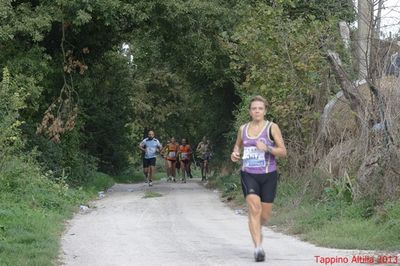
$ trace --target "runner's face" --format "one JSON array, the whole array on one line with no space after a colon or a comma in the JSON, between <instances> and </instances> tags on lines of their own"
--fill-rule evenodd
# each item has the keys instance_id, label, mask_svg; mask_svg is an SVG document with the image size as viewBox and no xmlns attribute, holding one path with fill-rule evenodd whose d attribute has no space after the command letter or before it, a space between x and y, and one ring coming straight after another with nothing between
<instances>
[{"instance_id":1,"label":"runner's face","mask_svg":"<svg viewBox=\"0 0 400 266\"><path fill-rule=\"evenodd\" d=\"M266 113L266 111L264 103L260 101L255 101L251 103L251 104L249 112L252 119L252 120L257 121L263 120Z\"/></svg>"},{"instance_id":2,"label":"runner's face","mask_svg":"<svg viewBox=\"0 0 400 266\"><path fill-rule=\"evenodd\" d=\"M182 139L182 145L186 145L186 139Z\"/></svg>"},{"instance_id":3,"label":"runner's face","mask_svg":"<svg viewBox=\"0 0 400 266\"><path fill-rule=\"evenodd\" d=\"M154 138L154 132L153 131L149 131L148 136L150 139Z\"/></svg>"},{"instance_id":4,"label":"runner's face","mask_svg":"<svg viewBox=\"0 0 400 266\"><path fill-rule=\"evenodd\" d=\"M176 141L174 137L171 138L171 143L174 144L175 144Z\"/></svg>"}]
</instances>

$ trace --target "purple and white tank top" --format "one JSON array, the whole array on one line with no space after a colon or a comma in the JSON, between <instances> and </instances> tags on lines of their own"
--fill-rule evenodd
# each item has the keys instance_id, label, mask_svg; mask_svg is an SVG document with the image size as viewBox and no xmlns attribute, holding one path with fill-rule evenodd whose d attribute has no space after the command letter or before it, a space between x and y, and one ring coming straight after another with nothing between
<instances>
[{"instance_id":1,"label":"purple and white tank top","mask_svg":"<svg viewBox=\"0 0 400 266\"><path fill-rule=\"evenodd\" d=\"M249 122L244 126L242 132L242 138L244 149L242 159L243 160L242 171L249 173L256 174L263 174L273 172L277 170L276 160L274 155L268 152L260 151L262 150L257 149L256 144L258 140L262 142L268 146L275 147L275 142L270 139L270 133L272 122L266 121L266 124L257 137L249 137L248 132Z\"/></svg>"}]
</instances>

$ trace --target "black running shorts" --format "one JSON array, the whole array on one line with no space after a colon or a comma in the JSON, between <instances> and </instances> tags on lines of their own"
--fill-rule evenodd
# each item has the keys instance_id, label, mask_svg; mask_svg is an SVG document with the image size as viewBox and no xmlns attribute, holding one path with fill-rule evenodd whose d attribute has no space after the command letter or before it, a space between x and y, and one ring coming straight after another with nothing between
<instances>
[{"instance_id":1,"label":"black running shorts","mask_svg":"<svg viewBox=\"0 0 400 266\"><path fill-rule=\"evenodd\" d=\"M205 160L210 161L210 155L209 154L205 154L201 156L197 159L202 163L204 163Z\"/></svg>"},{"instance_id":2,"label":"black running shorts","mask_svg":"<svg viewBox=\"0 0 400 266\"><path fill-rule=\"evenodd\" d=\"M156 158L155 157L153 158L148 158L150 159L143 158L143 167L146 168L150 167L151 166L155 166L156 162Z\"/></svg>"},{"instance_id":3,"label":"black running shorts","mask_svg":"<svg viewBox=\"0 0 400 266\"><path fill-rule=\"evenodd\" d=\"M277 171L269 173L263 174L253 174L241 171L241 181L243 193L245 197L250 194L254 194L259 196L261 198L261 202L268 203L273 203L274 199L276 195L278 176Z\"/></svg>"},{"instance_id":4,"label":"black running shorts","mask_svg":"<svg viewBox=\"0 0 400 266\"><path fill-rule=\"evenodd\" d=\"M186 165L189 164L190 160L189 159L185 159L183 160L179 160L182 162Z\"/></svg>"}]
</instances>

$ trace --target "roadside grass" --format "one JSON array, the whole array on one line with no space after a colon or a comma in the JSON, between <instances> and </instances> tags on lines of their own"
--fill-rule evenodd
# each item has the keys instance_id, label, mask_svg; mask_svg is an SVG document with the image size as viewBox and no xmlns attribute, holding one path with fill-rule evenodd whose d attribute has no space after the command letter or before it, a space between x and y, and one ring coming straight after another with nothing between
<instances>
[{"instance_id":1,"label":"roadside grass","mask_svg":"<svg viewBox=\"0 0 400 266\"><path fill-rule=\"evenodd\" d=\"M353 201L342 194L332 194L332 187L329 183L323 184L321 178L313 176L307 179L287 180L280 180L276 199L274 205L273 214L269 222L277 230L289 234L296 235L301 239L320 246L343 249L353 249L400 252L400 200L388 202L380 206L376 206L372 200ZM245 207L245 201L242 194L239 175L233 175L211 177L208 183L209 188L218 188L221 192L222 199L236 207Z\"/></svg>"},{"instance_id":2,"label":"roadside grass","mask_svg":"<svg viewBox=\"0 0 400 266\"><path fill-rule=\"evenodd\" d=\"M270 220L270 225L276 225L280 230L290 234L296 234L302 239L321 246L328 247L346 249L376 250L391 251L400 251L400 201L389 201L380 206L375 206L371 200L348 201L339 196L325 195L331 191L325 188L318 198L306 194L302 186L294 186L289 183L283 183L282 181L278 187L278 193L276 202L272 216Z\"/></svg>"},{"instance_id":3,"label":"roadside grass","mask_svg":"<svg viewBox=\"0 0 400 266\"><path fill-rule=\"evenodd\" d=\"M103 173L98 172L89 177L88 183L84 185L84 190L93 194L95 194L99 191L105 191L110 187L114 185L115 181L113 178L108 175Z\"/></svg>"},{"instance_id":4,"label":"roadside grass","mask_svg":"<svg viewBox=\"0 0 400 266\"><path fill-rule=\"evenodd\" d=\"M123 175L113 176L113 178L117 184L118 183L128 184L135 183L139 183L144 181L144 174L141 172L137 171L130 174L128 173L124 173Z\"/></svg>"},{"instance_id":5,"label":"roadside grass","mask_svg":"<svg viewBox=\"0 0 400 266\"><path fill-rule=\"evenodd\" d=\"M210 176L208 180L207 187L212 188L218 188L221 192L221 196L223 201L227 202L236 207L244 208L246 206L244 197L243 196L241 188L240 177L237 175L232 174L232 175L219 176L215 172L214 175Z\"/></svg>"},{"instance_id":6,"label":"roadside grass","mask_svg":"<svg viewBox=\"0 0 400 266\"><path fill-rule=\"evenodd\" d=\"M150 198L161 197L164 196L160 193L152 191L146 191L143 197L144 198Z\"/></svg>"},{"instance_id":7,"label":"roadside grass","mask_svg":"<svg viewBox=\"0 0 400 266\"><path fill-rule=\"evenodd\" d=\"M55 211L48 211L32 209L25 205L20 203L13 203L11 204L1 204L0 224L1 228L0 237L0 265L54 265L58 254L59 246L59 237L63 229L63 223L64 219L70 216L69 213L60 214ZM8 199L3 196L2 201ZM10 211L3 211L8 209Z\"/></svg>"},{"instance_id":8,"label":"roadside grass","mask_svg":"<svg viewBox=\"0 0 400 266\"><path fill-rule=\"evenodd\" d=\"M318 230L310 230L303 239L322 246L333 247L345 249L351 249L376 250L399 251L400 247L399 227L397 224L397 232L388 226L388 224L378 225L370 220L350 219L346 217L340 220L328 222Z\"/></svg>"},{"instance_id":9,"label":"roadside grass","mask_svg":"<svg viewBox=\"0 0 400 266\"><path fill-rule=\"evenodd\" d=\"M57 265L60 245L60 237L64 229L65 221L73 216L74 211L78 210L80 205L85 204L96 196L97 192L113 184L113 180L109 176L99 173L94 173L85 186L78 188L70 188L61 181L55 182L42 175L38 168L21 161L15 161L8 166L4 166L0 175L0 229L0 265L10 266L19 265L40 266Z\"/></svg>"}]
</instances>

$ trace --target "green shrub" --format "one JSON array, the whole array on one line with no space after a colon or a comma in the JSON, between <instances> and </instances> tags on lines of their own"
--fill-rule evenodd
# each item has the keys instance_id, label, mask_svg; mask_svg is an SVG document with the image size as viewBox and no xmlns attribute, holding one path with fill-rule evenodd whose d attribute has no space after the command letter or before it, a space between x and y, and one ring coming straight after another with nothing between
<instances>
[{"instance_id":1,"label":"green shrub","mask_svg":"<svg viewBox=\"0 0 400 266\"><path fill-rule=\"evenodd\" d=\"M50 171L43 175L41 170L35 163L19 158L12 158L4 163L0 176L0 265L53 265L58 255L59 245L59 238L64 226L64 220L71 217L73 212L79 205L86 204L88 200L96 195L98 191L106 189L113 184L112 178L104 174L96 173L89 178L84 188L78 189L69 188L65 180L53 178Z\"/></svg>"},{"instance_id":2,"label":"green shrub","mask_svg":"<svg viewBox=\"0 0 400 266\"><path fill-rule=\"evenodd\" d=\"M24 96L18 92L18 88L11 78L11 76L7 68L3 68L3 78L0 84L0 172L3 166L4 161L17 152L23 147L23 141L21 137L21 132L20 127L24 122L19 119L19 113L18 111L24 107Z\"/></svg>"},{"instance_id":3,"label":"green shrub","mask_svg":"<svg viewBox=\"0 0 400 266\"><path fill-rule=\"evenodd\" d=\"M114 184L114 179L108 175L103 173L97 172L93 172L93 174L88 177L86 182L84 186L86 190L97 192L95 191L104 191L106 190Z\"/></svg>"}]
</instances>

